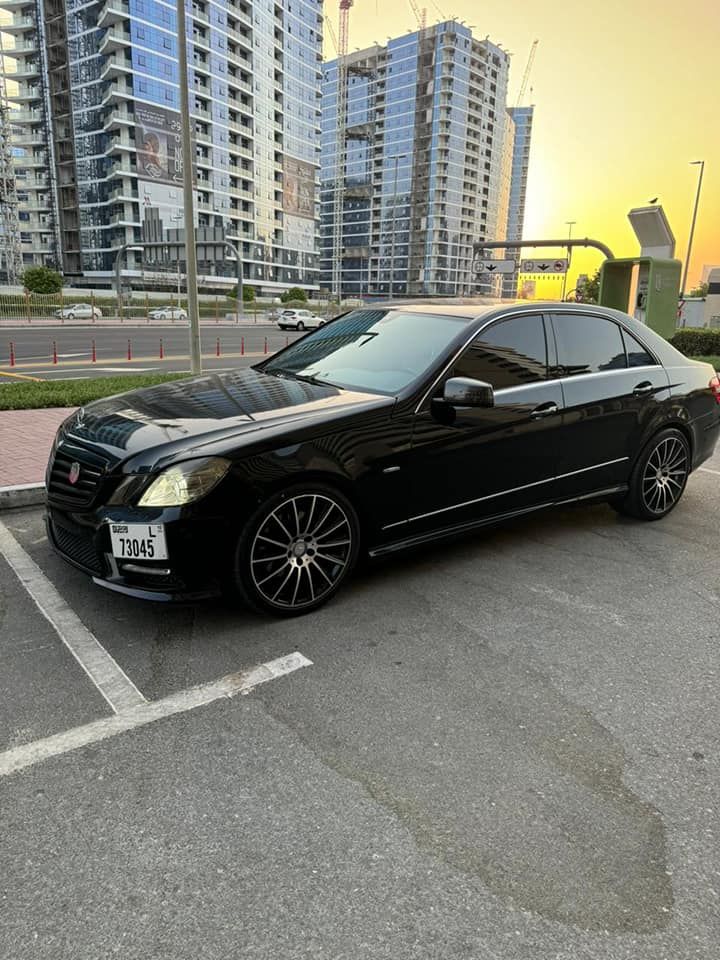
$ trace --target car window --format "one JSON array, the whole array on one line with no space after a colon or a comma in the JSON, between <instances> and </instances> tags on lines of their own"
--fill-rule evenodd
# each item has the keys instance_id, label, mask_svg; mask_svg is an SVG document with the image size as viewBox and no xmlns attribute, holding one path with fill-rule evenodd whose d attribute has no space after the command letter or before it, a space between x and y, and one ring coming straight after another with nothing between
<instances>
[{"instance_id":1,"label":"car window","mask_svg":"<svg viewBox=\"0 0 720 960\"><path fill-rule=\"evenodd\" d=\"M624 344L619 325L605 318L584 314L564 314L553 314L553 323L557 345L559 365L564 376L571 376L626 368L627 364Z\"/></svg>"},{"instance_id":2,"label":"car window","mask_svg":"<svg viewBox=\"0 0 720 960\"><path fill-rule=\"evenodd\" d=\"M490 383L495 390L545 380L547 376L547 351L543 320L541 315L525 315L499 321L483 331L470 345L456 363L452 375L472 378Z\"/></svg>"},{"instance_id":3,"label":"car window","mask_svg":"<svg viewBox=\"0 0 720 960\"><path fill-rule=\"evenodd\" d=\"M657 361L646 349L639 341L625 330L623 330L622 334L625 344L628 365L629 367L652 366L658 365Z\"/></svg>"},{"instance_id":4,"label":"car window","mask_svg":"<svg viewBox=\"0 0 720 960\"><path fill-rule=\"evenodd\" d=\"M355 310L328 323L315 326L313 332L261 364L259 368L271 374L311 378L338 386L366 390L382 394L394 395L428 374L449 349L470 322L470 317L407 312L385 308Z\"/></svg>"}]
</instances>

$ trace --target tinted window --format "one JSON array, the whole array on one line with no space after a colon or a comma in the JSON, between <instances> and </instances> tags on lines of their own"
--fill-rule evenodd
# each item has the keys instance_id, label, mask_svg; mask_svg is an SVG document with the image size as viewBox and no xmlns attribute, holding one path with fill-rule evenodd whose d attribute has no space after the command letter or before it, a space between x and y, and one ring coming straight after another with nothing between
<instances>
[{"instance_id":1,"label":"tinted window","mask_svg":"<svg viewBox=\"0 0 720 960\"><path fill-rule=\"evenodd\" d=\"M547 354L543 321L540 315L529 315L500 321L483 331L472 343L458 361L453 371L454 376L468 377L489 383L496 389L511 387L546 379L547 373Z\"/></svg>"},{"instance_id":2,"label":"tinted window","mask_svg":"<svg viewBox=\"0 0 720 960\"><path fill-rule=\"evenodd\" d=\"M311 334L291 345L260 366L264 371L282 376L308 377L337 386L387 394L395 394L429 372L467 326L470 318L445 315L420 314L382 308L356 310L318 328Z\"/></svg>"},{"instance_id":3,"label":"tinted window","mask_svg":"<svg viewBox=\"0 0 720 960\"><path fill-rule=\"evenodd\" d=\"M568 376L619 369L623 369L627 366L623 340L619 326L613 322L600 317L577 314L557 314L553 318L558 350L558 359L563 375Z\"/></svg>"},{"instance_id":4,"label":"tinted window","mask_svg":"<svg viewBox=\"0 0 720 960\"><path fill-rule=\"evenodd\" d=\"M623 330L623 334L627 355L628 367L635 367L657 365L657 362L639 342L628 332Z\"/></svg>"}]
</instances>

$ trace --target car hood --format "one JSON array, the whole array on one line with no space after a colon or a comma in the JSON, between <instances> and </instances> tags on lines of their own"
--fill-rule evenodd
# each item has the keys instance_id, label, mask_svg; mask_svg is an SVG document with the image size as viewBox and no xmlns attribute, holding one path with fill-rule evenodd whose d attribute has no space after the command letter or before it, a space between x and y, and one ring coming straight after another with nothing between
<instances>
[{"instance_id":1,"label":"car hood","mask_svg":"<svg viewBox=\"0 0 720 960\"><path fill-rule=\"evenodd\" d=\"M132 391L92 403L78 410L63 426L62 439L99 447L114 464L152 450L154 455L147 460L148 466L167 456L188 453L223 440L284 427L293 428L309 423L323 424L352 412L394 405L394 398L271 376L259 370L248 369L169 382Z\"/></svg>"}]
</instances>

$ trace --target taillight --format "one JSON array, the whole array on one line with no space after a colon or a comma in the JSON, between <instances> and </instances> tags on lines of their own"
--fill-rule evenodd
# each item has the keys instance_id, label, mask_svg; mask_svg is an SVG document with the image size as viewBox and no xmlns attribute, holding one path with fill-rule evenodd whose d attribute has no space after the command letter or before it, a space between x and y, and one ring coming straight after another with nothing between
<instances>
[{"instance_id":1,"label":"taillight","mask_svg":"<svg viewBox=\"0 0 720 960\"><path fill-rule=\"evenodd\" d=\"M720 404L720 375L716 374L710 381L709 386L714 396L717 403Z\"/></svg>"}]
</instances>

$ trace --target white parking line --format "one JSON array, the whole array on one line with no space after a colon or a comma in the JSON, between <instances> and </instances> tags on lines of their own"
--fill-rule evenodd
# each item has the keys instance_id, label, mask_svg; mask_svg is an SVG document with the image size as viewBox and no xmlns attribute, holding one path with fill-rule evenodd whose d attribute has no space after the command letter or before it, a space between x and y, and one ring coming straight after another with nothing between
<instances>
[{"instance_id":1,"label":"white parking line","mask_svg":"<svg viewBox=\"0 0 720 960\"><path fill-rule=\"evenodd\" d=\"M50 758L61 755L173 715L189 711L221 699L249 693L254 687L313 664L310 660L297 651L289 655L257 666L247 671L229 675L215 681L184 690L154 702L144 702L114 716L102 719L35 742L17 747L0 754L0 777L6 776Z\"/></svg>"},{"instance_id":2,"label":"white parking line","mask_svg":"<svg viewBox=\"0 0 720 960\"><path fill-rule=\"evenodd\" d=\"M60 595L53 585L2 522L0 522L0 554L4 556L44 617L48 620L64 643L115 713L147 703L146 699L113 658L81 621Z\"/></svg>"},{"instance_id":3,"label":"white parking line","mask_svg":"<svg viewBox=\"0 0 720 960\"><path fill-rule=\"evenodd\" d=\"M709 468L702 467L698 468L701 472L704 472L718 476L720 476L720 471L714 470Z\"/></svg>"}]
</instances>

